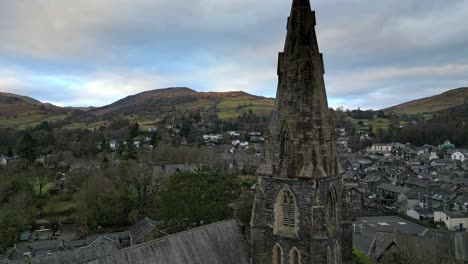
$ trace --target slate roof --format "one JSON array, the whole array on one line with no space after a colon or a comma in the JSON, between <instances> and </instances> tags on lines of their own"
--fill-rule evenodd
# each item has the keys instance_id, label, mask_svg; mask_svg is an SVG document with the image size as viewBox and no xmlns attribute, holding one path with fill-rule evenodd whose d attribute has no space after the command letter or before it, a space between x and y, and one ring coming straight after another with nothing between
<instances>
[{"instance_id":1,"label":"slate roof","mask_svg":"<svg viewBox=\"0 0 468 264\"><path fill-rule=\"evenodd\" d=\"M448 211L444 213L451 218L468 218L468 215L463 212L459 211Z\"/></svg>"},{"instance_id":2,"label":"slate roof","mask_svg":"<svg viewBox=\"0 0 468 264\"><path fill-rule=\"evenodd\" d=\"M111 242L109 243L103 243L98 245L79 248L73 250L63 251L50 255L45 256L31 259L31 264L65 264L86 263L102 256L117 252L117 247Z\"/></svg>"},{"instance_id":3,"label":"slate roof","mask_svg":"<svg viewBox=\"0 0 468 264\"><path fill-rule=\"evenodd\" d=\"M358 177L358 171L350 170L346 171L342 176L343 180L352 180L355 178L353 177Z\"/></svg>"},{"instance_id":4,"label":"slate roof","mask_svg":"<svg viewBox=\"0 0 468 264\"><path fill-rule=\"evenodd\" d=\"M429 187L429 181L426 179L422 179L415 177L409 177L405 182L405 184L409 185L413 185L418 187L425 188Z\"/></svg>"},{"instance_id":5,"label":"slate roof","mask_svg":"<svg viewBox=\"0 0 468 264\"><path fill-rule=\"evenodd\" d=\"M161 179L165 179L177 173L178 172L193 172L197 170L197 166L193 164L163 164L165 165L153 166L153 178L156 179L160 180Z\"/></svg>"},{"instance_id":6,"label":"slate roof","mask_svg":"<svg viewBox=\"0 0 468 264\"><path fill-rule=\"evenodd\" d=\"M372 253L372 247L375 243L375 236L373 235L368 234L354 233L353 238L353 247L354 247L363 252L367 255L371 255Z\"/></svg>"},{"instance_id":7,"label":"slate roof","mask_svg":"<svg viewBox=\"0 0 468 264\"><path fill-rule=\"evenodd\" d=\"M357 186L346 186L346 187L348 191L352 189L353 189L363 194L365 193L365 190Z\"/></svg>"},{"instance_id":8,"label":"slate roof","mask_svg":"<svg viewBox=\"0 0 468 264\"><path fill-rule=\"evenodd\" d=\"M435 212L432 209L428 208L414 208L412 209L418 213L418 214L423 215L433 214Z\"/></svg>"},{"instance_id":9,"label":"slate roof","mask_svg":"<svg viewBox=\"0 0 468 264\"><path fill-rule=\"evenodd\" d=\"M220 222L183 232L128 248L123 249L113 254L101 257L88 263L90 264L125 264L129 263L134 264L142 264L146 263L159 264L249 264L246 244L243 238L236 220L230 220L228 221Z\"/></svg>"},{"instance_id":10,"label":"slate roof","mask_svg":"<svg viewBox=\"0 0 468 264\"><path fill-rule=\"evenodd\" d=\"M153 231L157 225L159 225L163 222L153 220L147 217L145 217L130 228L129 230L133 243L140 240L149 233Z\"/></svg>"},{"instance_id":11,"label":"slate roof","mask_svg":"<svg viewBox=\"0 0 468 264\"><path fill-rule=\"evenodd\" d=\"M395 193L407 193L412 189L404 187L400 186L396 186L388 183L381 183L377 188L377 189L381 189L387 191Z\"/></svg>"},{"instance_id":12,"label":"slate roof","mask_svg":"<svg viewBox=\"0 0 468 264\"><path fill-rule=\"evenodd\" d=\"M399 234L417 235L422 233L428 229L411 221L402 218L397 216L379 216L375 217L358 217L353 224L355 224L356 231L360 231L362 226L362 234L373 234L379 232L385 232L392 233L397 230Z\"/></svg>"},{"instance_id":13,"label":"slate roof","mask_svg":"<svg viewBox=\"0 0 468 264\"><path fill-rule=\"evenodd\" d=\"M424 192L420 190L414 189L412 189L404 195L406 195L406 198L414 200L419 199L424 196Z\"/></svg>"},{"instance_id":14,"label":"slate roof","mask_svg":"<svg viewBox=\"0 0 468 264\"><path fill-rule=\"evenodd\" d=\"M384 252L391 246L394 245L398 247L401 251L407 254L416 259L418 263L434 263L434 261L437 257L444 256L448 255L449 251L448 246L441 246L440 243L435 243L435 241L431 238L415 236L381 232L376 234L376 251L375 256L377 259L381 257Z\"/></svg>"},{"instance_id":15,"label":"slate roof","mask_svg":"<svg viewBox=\"0 0 468 264\"><path fill-rule=\"evenodd\" d=\"M386 178L380 175L376 174L371 174L362 179L363 182L371 183L372 182L377 182L381 180L382 179L384 179L388 181Z\"/></svg>"}]
</instances>

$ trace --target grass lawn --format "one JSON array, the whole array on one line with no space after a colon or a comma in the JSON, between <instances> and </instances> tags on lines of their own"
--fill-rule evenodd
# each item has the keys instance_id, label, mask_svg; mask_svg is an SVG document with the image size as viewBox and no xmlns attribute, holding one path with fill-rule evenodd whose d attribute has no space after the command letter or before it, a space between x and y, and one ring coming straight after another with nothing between
<instances>
[{"instance_id":1,"label":"grass lawn","mask_svg":"<svg viewBox=\"0 0 468 264\"><path fill-rule=\"evenodd\" d=\"M102 126L107 126L109 122L107 121L98 121L100 122L90 123L89 124L83 123L75 123L67 125L62 128L66 129L88 129L92 130L96 128L98 128Z\"/></svg>"},{"instance_id":2,"label":"grass lawn","mask_svg":"<svg viewBox=\"0 0 468 264\"><path fill-rule=\"evenodd\" d=\"M46 184L42 187L42 195L46 194L51 188L55 187L55 184L52 182L50 182ZM40 185L38 180L36 179L34 183L33 189L36 196L40 195L39 194Z\"/></svg>"},{"instance_id":3,"label":"grass lawn","mask_svg":"<svg viewBox=\"0 0 468 264\"><path fill-rule=\"evenodd\" d=\"M373 129L374 134L375 133L380 129L386 129L390 126L391 122L389 119L385 118L378 118L376 117L371 120L367 119L355 119L351 117L347 117L347 119L351 121L358 129L368 129L371 125ZM360 126L359 127L358 122L361 121L365 124L367 124L368 125Z\"/></svg>"},{"instance_id":4,"label":"grass lawn","mask_svg":"<svg viewBox=\"0 0 468 264\"><path fill-rule=\"evenodd\" d=\"M272 110L274 106L274 102L270 100L264 99L251 99L238 98L234 99L225 99L221 101L221 102L217 104L218 114L219 119L234 118L249 110L256 112L267 112Z\"/></svg>"},{"instance_id":5,"label":"grass lawn","mask_svg":"<svg viewBox=\"0 0 468 264\"><path fill-rule=\"evenodd\" d=\"M47 204L46 203L42 209L42 212L47 214L48 213L55 213L66 212L68 211L75 206L75 203L72 201L65 201L57 199L51 199Z\"/></svg>"},{"instance_id":6,"label":"grass lawn","mask_svg":"<svg viewBox=\"0 0 468 264\"><path fill-rule=\"evenodd\" d=\"M35 111L31 111L26 113L23 113L15 118L7 119L0 119L0 127L16 127L22 129L40 124L42 122L46 121L48 122L62 120L68 116L66 114L49 116L49 115L39 112Z\"/></svg>"},{"instance_id":7,"label":"grass lawn","mask_svg":"<svg viewBox=\"0 0 468 264\"><path fill-rule=\"evenodd\" d=\"M156 121L154 120L149 120L147 121L142 121L138 122L140 131L148 131L148 128L155 127Z\"/></svg>"}]
</instances>

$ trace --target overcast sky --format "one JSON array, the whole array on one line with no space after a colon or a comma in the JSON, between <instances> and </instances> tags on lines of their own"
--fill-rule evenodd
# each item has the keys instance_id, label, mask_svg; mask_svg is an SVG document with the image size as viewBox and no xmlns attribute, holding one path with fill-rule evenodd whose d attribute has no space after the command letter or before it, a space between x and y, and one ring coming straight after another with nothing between
<instances>
[{"instance_id":1,"label":"overcast sky","mask_svg":"<svg viewBox=\"0 0 468 264\"><path fill-rule=\"evenodd\" d=\"M286 32L286 19L290 11L291 0L9 0L0 0L0 91L17 93L62 106L101 106L131 94L153 89L182 86L201 91L222 91L241 90L258 95L274 97L277 83L276 68L278 52L282 49ZM330 106L381 108L468 85L468 0L398 0L386 1L364 0L310 0L317 15L317 32L326 67L326 82Z\"/></svg>"}]
</instances>

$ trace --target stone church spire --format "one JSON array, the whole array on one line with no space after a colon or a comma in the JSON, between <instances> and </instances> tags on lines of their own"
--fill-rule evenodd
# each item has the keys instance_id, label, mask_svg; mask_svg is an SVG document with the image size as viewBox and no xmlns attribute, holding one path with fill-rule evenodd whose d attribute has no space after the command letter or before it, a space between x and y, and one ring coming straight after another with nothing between
<instances>
[{"instance_id":1,"label":"stone church spire","mask_svg":"<svg viewBox=\"0 0 468 264\"><path fill-rule=\"evenodd\" d=\"M315 12L311 10L309 0L293 0L291 12L287 26L287 34L284 51L279 53L277 74L278 78L277 98L266 146L265 161L258 170L259 175L292 178L323 178L335 176L338 172L338 167L334 134L334 130L328 106L324 80L324 68L323 57L319 50L315 29Z\"/></svg>"},{"instance_id":2,"label":"stone church spire","mask_svg":"<svg viewBox=\"0 0 468 264\"><path fill-rule=\"evenodd\" d=\"M311 9L309 0L293 0L291 12L287 25L287 34L284 49L279 55L277 73L278 77L277 98L265 146L265 160L257 172L258 176L251 223L251 236L252 260L254 264L279 264L352 263L352 233L351 224L347 216L346 205L346 194L343 190L342 178L339 174L333 126L327 100L324 81L324 68L323 57L319 50L315 29L315 13Z\"/></svg>"}]
</instances>

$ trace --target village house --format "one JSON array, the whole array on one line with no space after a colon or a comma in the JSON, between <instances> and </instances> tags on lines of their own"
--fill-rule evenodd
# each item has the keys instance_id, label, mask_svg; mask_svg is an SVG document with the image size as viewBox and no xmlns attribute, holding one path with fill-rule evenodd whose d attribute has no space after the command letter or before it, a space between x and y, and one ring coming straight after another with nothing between
<instances>
[{"instance_id":1,"label":"village house","mask_svg":"<svg viewBox=\"0 0 468 264\"><path fill-rule=\"evenodd\" d=\"M434 217L434 212L432 209L428 208L411 208L407 210L406 215L413 218L417 220L424 220L433 219Z\"/></svg>"},{"instance_id":2,"label":"village house","mask_svg":"<svg viewBox=\"0 0 468 264\"><path fill-rule=\"evenodd\" d=\"M411 165L411 170L415 172L416 173L420 174L421 173L428 173L433 170L432 169L430 165L413 165L412 167Z\"/></svg>"},{"instance_id":3,"label":"village house","mask_svg":"<svg viewBox=\"0 0 468 264\"><path fill-rule=\"evenodd\" d=\"M8 162L7 163L7 159L3 156L0 156L0 166L6 166Z\"/></svg>"},{"instance_id":4,"label":"village house","mask_svg":"<svg viewBox=\"0 0 468 264\"><path fill-rule=\"evenodd\" d=\"M163 181L167 180L171 176L179 172L194 172L196 171L198 167L194 164L162 164L154 166L153 165L152 182L152 186L148 186L150 192L152 192L152 188L155 186L159 186Z\"/></svg>"},{"instance_id":5,"label":"village house","mask_svg":"<svg viewBox=\"0 0 468 264\"><path fill-rule=\"evenodd\" d=\"M412 189L400 186L396 186L388 183L383 183L376 187L376 194L377 192L379 198L383 201L387 201L392 202L396 201L400 202L404 202L403 200L399 200L405 198L399 195L408 193Z\"/></svg>"},{"instance_id":6,"label":"village house","mask_svg":"<svg viewBox=\"0 0 468 264\"><path fill-rule=\"evenodd\" d=\"M367 192L376 193L376 188L382 184L386 183L390 183L390 180L389 180L385 177L378 174L370 174L361 180L362 185L363 187Z\"/></svg>"},{"instance_id":7,"label":"village house","mask_svg":"<svg viewBox=\"0 0 468 264\"><path fill-rule=\"evenodd\" d=\"M357 184L359 183L361 179L360 178L360 174L363 173L357 170L347 170L342 176L342 178L346 185L347 184Z\"/></svg>"},{"instance_id":8,"label":"village house","mask_svg":"<svg viewBox=\"0 0 468 264\"><path fill-rule=\"evenodd\" d=\"M210 143L216 143L214 144L220 143L220 142L223 138L224 137L220 134L206 134L202 136L203 139L205 144Z\"/></svg>"},{"instance_id":9,"label":"village house","mask_svg":"<svg viewBox=\"0 0 468 264\"><path fill-rule=\"evenodd\" d=\"M462 162L463 162L468 159L468 150L464 150L458 149L457 150L453 150L448 152L449 155L452 160L458 160Z\"/></svg>"},{"instance_id":10,"label":"village house","mask_svg":"<svg viewBox=\"0 0 468 264\"><path fill-rule=\"evenodd\" d=\"M415 188L428 189L431 180L426 178L412 177L410 177L401 184L403 186L410 188Z\"/></svg>"},{"instance_id":11,"label":"village house","mask_svg":"<svg viewBox=\"0 0 468 264\"><path fill-rule=\"evenodd\" d=\"M461 164L460 161L456 160L448 159L436 159L431 161L430 165L436 169L437 170L455 170L457 169L459 164Z\"/></svg>"},{"instance_id":12,"label":"village house","mask_svg":"<svg viewBox=\"0 0 468 264\"><path fill-rule=\"evenodd\" d=\"M248 135L253 136L262 136L262 133L261 132L253 131L248 133L250 134Z\"/></svg>"},{"instance_id":13,"label":"village house","mask_svg":"<svg viewBox=\"0 0 468 264\"><path fill-rule=\"evenodd\" d=\"M453 206L454 202L458 195L456 191L455 187L450 188L446 190L442 184L439 188L433 190L430 196L428 196L429 200L429 206L436 211L438 210L441 211L446 211L450 210Z\"/></svg>"},{"instance_id":14,"label":"village house","mask_svg":"<svg viewBox=\"0 0 468 264\"><path fill-rule=\"evenodd\" d=\"M358 160L359 166L360 169L364 170L369 167L373 165L374 163L373 161L367 158L362 158Z\"/></svg>"},{"instance_id":15,"label":"village house","mask_svg":"<svg viewBox=\"0 0 468 264\"><path fill-rule=\"evenodd\" d=\"M406 209L422 207L423 208L427 205L426 200L426 194L427 193L422 190L418 189L410 189L410 191L406 192L402 192L398 194L398 200L399 202L403 202L405 205Z\"/></svg>"},{"instance_id":16,"label":"village house","mask_svg":"<svg viewBox=\"0 0 468 264\"><path fill-rule=\"evenodd\" d=\"M446 170L441 170L434 173L433 172L434 177L440 181L448 182L452 182L456 180L461 178L461 177L460 173L456 171Z\"/></svg>"},{"instance_id":17,"label":"village house","mask_svg":"<svg viewBox=\"0 0 468 264\"><path fill-rule=\"evenodd\" d=\"M392 149L393 149L393 145L392 144L374 143L369 150L370 152L375 153L391 153Z\"/></svg>"},{"instance_id":18,"label":"village house","mask_svg":"<svg viewBox=\"0 0 468 264\"><path fill-rule=\"evenodd\" d=\"M235 131L229 131L227 132L229 136L234 137L239 137L240 135L240 133Z\"/></svg>"},{"instance_id":19,"label":"village house","mask_svg":"<svg viewBox=\"0 0 468 264\"><path fill-rule=\"evenodd\" d=\"M119 142L116 140L110 140L108 144L109 144L110 149L114 151L118 149L119 145Z\"/></svg>"},{"instance_id":20,"label":"village house","mask_svg":"<svg viewBox=\"0 0 468 264\"><path fill-rule=\"evenodd\" d=\"M362 189L356 186L348 186L347 189L347 200L349 208L349 209L354 210L362 210L365 206L365 191Z\"/></svg>"},{"instance_id":21,"label":"village house","mask_svg":"<svg viewBox=\"0 0 468 264\"><path fill-rule=\"evenodd\" d=\"M417 178L418 176L418 174L411 169L405 169L404 171L397 175L397 178L398 184L402 184L408 180L408 179L413 178Z\"/></svg>"},{"instance_id":22,"label":"village house","mask_svg":"<svg viewBox=\"0 0 468 264\"><path fill-rule=\"evenodd\" d=\"M434 222L444 222L448 230L459 231L466 231L466 230L468 226L468 216L466 213L458 211L438 211L434 212Z\"/></svg>"},{"instance_id":23,"label":"village house","mask_svg":"<svg viewBox=\"0 0 468 264\"><path fill-rule=\"evenodd\" d=\"M458 210L468 212L468 192L463 192L465 193L460 193L454 201L453 210Z\"/></svg>"},{"instance_id":24,"label":"village house","mask_svg":"<svg viewBox=\"0 0 468 264\"><path fill-rule=\"evenodd\" d=\"M264 142L265 140L265 138L261 136L251 136L250 139L251 142Z\"/></svg>"},{"instance_id":25,"label":"village house","mask_svg":"<svg viewBox=\"0 0 468 264\"><path fill-rule=\"evenodd\" d=\"M409 160L410 159L409 150L407 150L407 148L403 146L399 146L395 147L391 150L391 155L399 157L405 160Z\"/></svg>"},{"instance_id":26,"label":"village house","mask_svg":"<svg viewBox=\"0 0 468 264\"><path fill-rule=\"evenodd\" d=\"M156 227L160 225L164 222L153 220L147 217L146 217L141 220L131 227L129 229L131 245L133 246L139 244L152 240L165 235L160 232Z\"/></svg>"}]
</instances>

